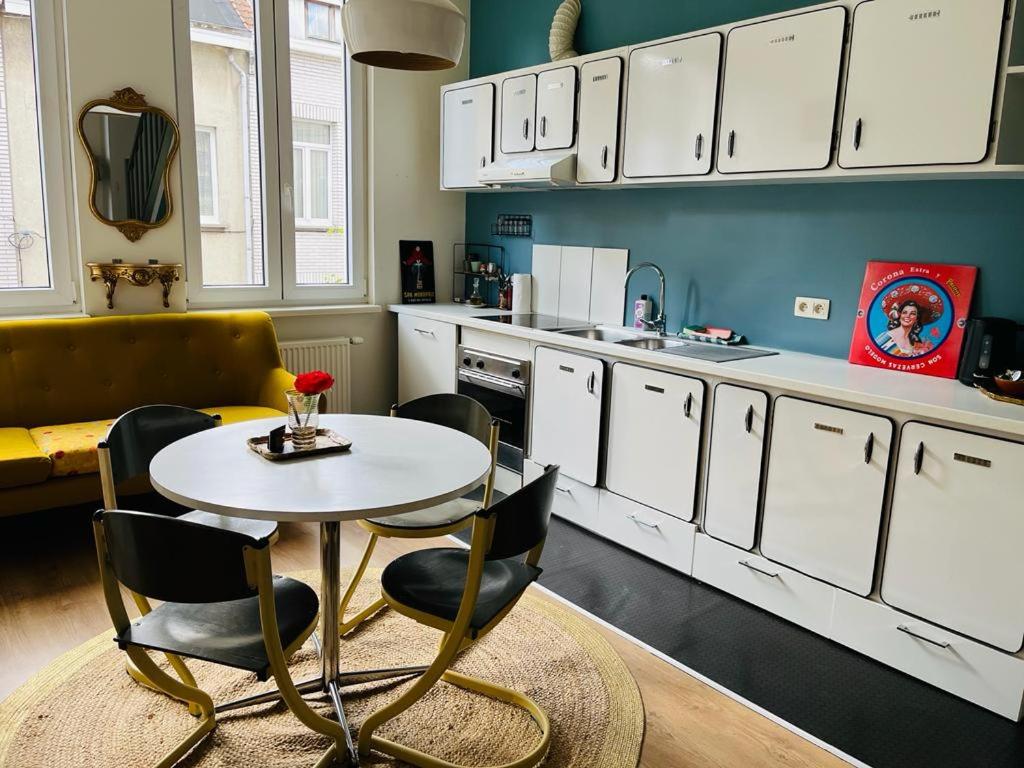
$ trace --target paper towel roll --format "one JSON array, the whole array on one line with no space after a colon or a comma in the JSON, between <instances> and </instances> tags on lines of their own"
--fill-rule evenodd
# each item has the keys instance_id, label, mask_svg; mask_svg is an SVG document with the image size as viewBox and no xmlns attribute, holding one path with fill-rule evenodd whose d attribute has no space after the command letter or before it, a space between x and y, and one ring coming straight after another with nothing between
<instances>
[{"instance_id":1,"label":"paper towel roll","mask_svg":"<svg viewBox=\"0 0 1024 768\"><path fill-rule=\"evenodd\" d=\"M532 276L528 274L517 273L512 275L512 306L511 308L514 313L530 313L532 300Z\"/></svg>"}]
</instances>

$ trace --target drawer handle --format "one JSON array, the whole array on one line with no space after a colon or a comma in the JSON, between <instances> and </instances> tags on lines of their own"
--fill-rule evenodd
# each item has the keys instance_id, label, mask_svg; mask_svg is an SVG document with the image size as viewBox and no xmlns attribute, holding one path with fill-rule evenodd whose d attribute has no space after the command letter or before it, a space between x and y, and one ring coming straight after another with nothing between
<instances>
[{"instance_id":1,"label":"drawer handle","mask_svg":"<svg viewBox=\"0 0 1024 768\"><path fill-rule=\"evenodd\" d=\"M737 562L752 571L771 578L779 578L779 572L771 572L760 568L756 566L749 561L745 560L741 560Z\"/></svg>"},{"instance_id":2,"label":"drawer handle","mask_svg":"<svg viewBox=\"0 0 1024 768\"><path fill-rule=\"evenodd\" d=\"M684 405L684 414L686 418L690 418L692 410L693 401L693 397L692 393L688 393Z\"/></svg>"},{"instance_id":3,"label":"drawer handle","mask_svg":"<svg viewBox=\"0 0 1024 768\"><path fill-rule=\"evenodd\" d=\"M603 169L607 169L608 165L609 152L609 148L606 144L602 149L601 160L601 165Z\"/></svg>"},{"instance_id":4,"label":"drawer handle","mask_svg":"<svg viewBox=\"0 0 1024 768\"><path fill-rule=\"evenodd\" d=\"M652 529L657 529L660 527L658 523L653 523L644 520L636 513L626 515L628 519L641 526Z\"/></svg>"},{"instance_id":5,"label":"drawer handle","mask_svg":"<svg viewBox=\"0 0 1024 768\"><path fill-rule=\"evenodd\" d=\"M664 394L665 391L664 388L648 384L644 387L646 391L648 391L659 394Z\"/></svg>"},{"instance_id":6,"label":"drawer handle","mask_svg":"<svg viewBox=\"0 0 1024 768\"><path fill-rule=\"evenodd\" d=\"M523 122L523 138L528 140L529 134L529 118L525 118Z\"/></svg>"},{"instance_id":7,"label":"drawer handle","mask_svg":"<svg viewBox=\"0 0 1024 768\"><path fill-rule=\"evenodd\" d=\"M919 475L922 469L925 447L923 441L919 443L919 445L914 456L914 474Z\"/></svg>"},{"instance_id":8,"label":"drawer handle","mask_svg":"<svg viewBox=\"0 0 1024 768\"><path fill-rule=\"evenodd\" d=\"M870 432L864 447L864 460L865 464L870 464L873 453L874 441L874 434Z\"/></svg>"},{"instance_id":9,"label":"drawer handle","mask_svg":"<svg viewBox=\"0 0 1024 768\"><path fill-rule=\"evenodd\" d=\"M590 394L594 394L596 385L596 375L592 370L587 379L587 392Z\"/></svg>"},{"instance_id":10,"label":"drawer handle","mask_svg":"<svg viewBox=\"0 0 1024 768\"><path fill-rule=\"evenodd\" d=\"M735 151L736 137L736 133L734 130L729 132L728 147L728 155L730 158L734 156Z\"/></svg>"},{"instance_id":11,"label":"drawer handle","mask_svg":"<svg viewBox=\"0 0 1024 768\"><path fill-rule=\"evenodd\" d=\"M754 413L754 409L753 405L749 405L744 418L744 425L746 433L751 433Z\"/></svg>"},{"instance_id":12,"label":"drawer handle","mask_svg":"<svg viewBox=\"0 0 1024 768\"><path fill-rule=\"evenodd\" d=\"M930 644L943 649L950 649L950 643L945 641L937 641L915 632L909 627L903 624L897 625L897 630L905 633L916 639Z\"/></svg>"},{"instance_id":13,"label":"drawer handle","mask_svg":"<svg viewBox=\"0 0 1024 768\"><path fill-rule=\"evenodd\" d=\"M563 488L556 485L555 488L558 492L571 496L573 495L572 490L567 488Z\"/></svg>"},{"instance_id":14,"label":"drawer handle","mask_svg":"<svg viewBox=\"0 0 1024 768\"><path fill-rule=\"evenodd\" d=\"M699 161L702 158L703 152L704 139L703 134L698 134L696 139L695 152L695 159Z\"/></svg>"},{"instance_id":15,"label":"drawer handle","mask_svg":"<svg viewBox=\"0 0 1024 768\"><path fill-rule=\"evenodd\" d=\"M546 137L546 132L547 120L546 116L542 116L540 120L540 133L541 137Z\"/></svg>"},{"instance_id":16,"label":"drawer handle","mask_svg":"<svg viewBox=\"0 0 1024 768\"><path fill-rule=\"evenodd\" d=\"M861 145L863 130L863 119L857 119L854 130L854 139L853 139L855 151L859 151Z\"/></svg>"},{"instance_id":17,"label":"drawer handle","mask_svg":"<svg viewBox=\"0 0 1024 768\"><path fill-rule=\"evenodd\" d=\"M416 332L422 335L433 337L435 336L434 332L430 330L426 330L418 328L413 328Z\"/></svg>"}]
</instances>

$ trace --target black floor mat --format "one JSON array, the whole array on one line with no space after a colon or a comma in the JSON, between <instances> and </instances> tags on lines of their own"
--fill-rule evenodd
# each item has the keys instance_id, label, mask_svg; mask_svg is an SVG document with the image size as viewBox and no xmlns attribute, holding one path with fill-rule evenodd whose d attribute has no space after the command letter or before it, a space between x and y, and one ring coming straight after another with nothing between
<instances>
[{"instance_id":1,"label":"black floor mat","mask_svg":"<svg viewBox=\"0 0 1024 768\"><path fill-rule=\"evenodd\" d=\"M1021 768L1024 764L1024 725L1014 723L885 666L720 591L682 575L561 520L554 518L541 562L543 586L800 729L875 768Z\"/></svg>"}]
</instances>

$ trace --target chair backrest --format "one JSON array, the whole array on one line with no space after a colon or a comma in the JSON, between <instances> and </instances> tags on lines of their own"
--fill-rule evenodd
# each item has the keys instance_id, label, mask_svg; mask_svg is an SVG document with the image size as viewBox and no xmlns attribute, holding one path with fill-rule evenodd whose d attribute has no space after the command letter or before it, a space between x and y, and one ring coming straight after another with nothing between
<instances>
[{"instance_id":1,"label":"chair backrest","mask_svg":"<svg viewBox=\"0 0 1024 768\"><path fill-rule=\"evenodd\" d=\"M270 545L268 540L257 540L242 533L149 513L119 510L95 512L95 519L102 524L109 564L118 581L133 592L163 601L182 603L203 603L229 601L254 596L258 591L248 582L243 547L261 548Z\"/></svg>"},{"instance_id":2,"label":"chair backrest","mask_svg":"<svg viewBox=\"0 0 1024 768\"><path fill-rule=\"evenodd\" d=\"M153 405L139 407L124 414L111 426L103 443L109 450L113 484L118 484L126 480L148 473L151 461L160 450L183 437L217 426L219 418L184 407L169 405Z\"/></svg>"},{"instance_id":3,"label":"chair backrest","mask_svg":"<svg viewBox=\"0 0 1024 768\"><path fill-rule=\"evenodd\" d=\"M559 469L557 465L550 465L545 468L543 475L492 505L489 509L477 514L496 518L490 547L486 555L486 560L496 560L516 557L529 552L546 539Z\"/></svg>"},{"instance_id":4,"label":"chair backrest","mask_svg":"<svg viewBox=\"0 0 1024 768\"><path fill-rule=\"evenodd\" d=\"M464 395L449 393L442 393L424 396L392 407L391 416L428 422L451 428L476 438L485 446L489 446L492 418L488 410L476 400Z\"/></svg>"}]
</instances>

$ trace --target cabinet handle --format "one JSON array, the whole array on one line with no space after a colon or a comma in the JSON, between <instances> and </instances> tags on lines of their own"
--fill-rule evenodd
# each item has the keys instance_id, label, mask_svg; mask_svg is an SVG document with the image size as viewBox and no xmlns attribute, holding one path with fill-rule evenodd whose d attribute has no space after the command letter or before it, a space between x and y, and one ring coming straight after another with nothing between
<instances>
[{"instance_id":1,"label":"cabinet handle","mask_svg":"<svg viewBox=\"0 0 1024 768\"><path fill-rule=\"evenodd\" d=\"M575 370L574 368L569 366L563 365L559 365L559 370L566 373L573 374Z\"/></svg>"},{"instance_id":2,"label":"cabinet handle","mask_svg":"<svg viewBox=\"0 0 1024 768\"><path fill-rule=\"evenodd\" d=\"M546 116L542 116L540 120L540 133L541 137L546 137L546 129L547 121Z\"/></svg>"},{"instance_id":3,"label":"cabinet handle","mask_svg":"<svg viewBox=\"0 0 1024 768\"><path fill-rule=\"evenodd\" d=\"M433 337L435 336L434 332L430 330L426 330L418 328L413 328L416 332L422 335Z\"/></svg>"},{"instance_id":4,"label":"cabinet handle","mask_svg":"<svg viewBox=\"0 0 1024 768\"><path fill-rule=\"evenodd\" d=\"M911 628L903 624L897 625L897 630L905 633L916 639L930 644L943 649L947 649L950 648L950 643L945 641L937 641L915 632Z\"/></svg>"},{"instance_id":5,"label":"cabinet handle","mask_svg":"<svg viewBox=\"0 0 1024 768\"><path fill-rule=\"evenodd\" d=\"M854 130L854 147L855 151L859 151L861 144L863 129L863 119L857 119Z\"/></svg>"},{"instance_id":6,"label":"cabinet handle","mask_svg":"<svg viewBox=\"0 0 1024 768\"><path fill-rule=\"evenodd\" d=\"M658 523L654 523L643 520L638 513L626 514L626 517L638 525L652 529L657 529L660 527Z\"/></svg>"},{"instance_id":7,"label":"cabinet handle","mask_svg":"<svg viewBox=\"0 0 1024 768\"><path fill-rule=\"evenodd\" d=\"M734 156L735 146L736 133L734 130L729 132L728 147L728 155L730 158Z\"/></svg>"},{"instance_id":8,"label":"cabinet handle","mask_svg":"<svg viewBox=\"0 0 1024 768\"><path fill-rule=\"evenodd\" d=\"M648 384L644 387L646 391L649 391L658 394L664 394L665 391L664 388Z\"/></svg>"},{"instance_id":9,"label":"cabinet handle","mask_svg":"<svg viewBox=\"0 0 1024 768\"><path fill-rule=\"evenodd\" d=\"M693 402L693 397L692 393L688 393L684 405L684 416L688 419L691 415Z\"/></svg>"},{"instance_id":10,"label":"cabinet handle","mask_svg":"<svg viewBox=\"0 0 1024 768\"><path fill-rule=\"evenodd\" d=\"M745 415L744 421L745 431L749 434L752 430L752 426L754 411L753 405L749 405Z\"/></svg>"},{"instance_id":11,"label":"cabinet handle","mask_svg":"<svg viewBox=\"0 0 1024 768\"><path fill-rule=\"evenodd\" d=\"M589 375L587 379L587 392L594 395L596 383L596 374L592 371Z\"/></svg>"},{"instance_id":12,"label":"cabinet handle","mask_svg":"<svg viewBox=\"0 0 1024 768\"><path fill-rule=\"evenodd\" d=\"M528 140L529 136L529 118L525 118L523 122L523 138Z\"/></svg>"},{"instance_id":13,"label":"cabinet handle","mask_svg":"<svg viewBox=\"0 0 1024 768\"><path fill-rule=\"evenodd\" d=\"M914 456L914 474L919 475L922 468L925 448L923 441L919 443L919 445Z\"/></svg>"},{"instance_id":14,"label":"cabinet handle","mask_svg":"<svg viewBox=\"0 0 1024 768\"><path fill-rule=\"evenodd\" d=\"M779 572L771 572L758 567L746 560L741 560L737 563L759 574L772 578L779 578Z\"/></svg>"},{"instance_id":15,"label":"cabinet handle","mask_svg":"<svg viewBox=\"0 0 1024 768\"><path fill-rule=\"evenodd\" d=\"M702 157L703 153L703 149L704 139L703 134L698 134L696 139L695 154L695 159L699 161Z\"/></svg>"},{"instance_id":16,"label":"cabinet handle","mask_svg":"<svg viewBox=\"0 0 1024 768\"><path fill-rule=\"evenodd\" d=\"M555 488L558 492L571 496L573 495L572 490L567 488L563 488L556 485Z\"/></svg>"},{"instance_id":17,"label":"cabinet handle","mask_svg":"<svg viewBox=\"0 0 1024 768\"><path fill-rule=\"evenodd\" d=\"M874 439L874 434L870 432L864 447L864 460L865 464L870 464L873 453Z\"/></svg>"},{"instance_id":18,"label":"cabinet handle","mask_svg":"<svg viewBox=\"0 0 1024 768\"><path fill-rule=\"evenodd\" d=\"M608 165L609 148L606 144L602 149L601 160L601 165L603 169L607 169Z\"/></svg>"},{"instance_id":19,"label":"cabinet handle","mask_svg":"<svg viewBox=\"0 0 1024 768\"><path fill-rule=\"evenodd\" d=\"M480 167L482 168L486 167L486 156L482 156L480 162Z\"/></svg>"}]
</instances>

